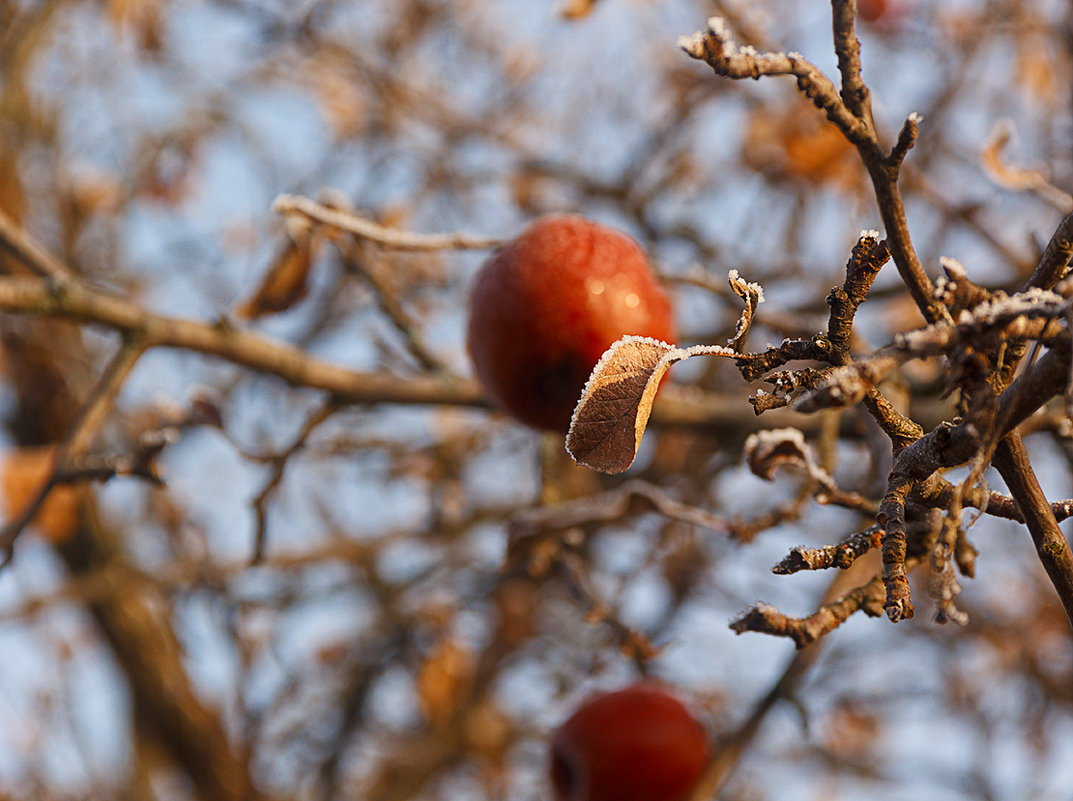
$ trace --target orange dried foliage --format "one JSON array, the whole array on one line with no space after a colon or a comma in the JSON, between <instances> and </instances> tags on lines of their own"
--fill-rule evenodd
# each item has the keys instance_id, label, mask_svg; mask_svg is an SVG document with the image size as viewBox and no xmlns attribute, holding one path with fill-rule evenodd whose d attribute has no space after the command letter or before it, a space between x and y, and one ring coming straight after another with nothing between
<instances>
[{"instance_id":1,"label":"orange dried foliage","mask_svg":"<svg viewBox=\"0 0 1073 801\"><path fill-rule=\"evenodd\" d=\"M199 149L200 134L191 130L173 136L162 142L154 152L149 153L135 180L137 195L171 206L176 206L185 200L193 190L199 174Z\"/></svg>"},{"instance_id":2,"label":"orange dried foliage","mask_svg":"<svg viewBox=\"0 0 1073 801\"><path fill-rule=\"evenodd\" d=\"M422 713L428 722L436 727L445 726L456 712L462 707L472 685L476 665L472 651L452 639L445 637L432 650L419 669L416 682L419 702Z\"/></svg>"},{"instance_id":3,"label":"orange dried foliage","mask_svg":"<svg viewBox=\"0 0 1073 801\"><path fill-rule=\"evenodd\" d=\"M1015 69L1015 82L1048 108L1057 103L1066 86L1066 81L1060 79L1056 66L1060 62L1051 51L1045 38L1036 36L1019 38Z\"/></svg>"},{"instance_id":4,"label":"orange dried foliage","mask_svg":"<svg viewBox=\"0 0 1073 801\"><path fill-rule=\"evenodd\" d=\"M843 702L833 710L826 721L822 734L822 739L828 751L838 757L845 759L867 759L882 732L881 722L874 712L859 704L851 702Z\"/></svg>"},{"instance_id":5,"label":"orange dried foliage","mask_svg":"<svg viewBox=\"0 0 1073 801\"><path fill-rule=\"evenodd\" d=\"M288 221L288 239L278 254L254 295L235 310L236 316L249 320L288 310L308 295L308 281L315 248L309 224L290 217Z\"/></svg>"},{"instance_id":6,"label":"orange dried foliage","mask_svg":"<svg viewBox=\"0 0 1073 801\"><path fill-rule=\"evenodd\" d=\"M864 173L855 149L836 126L825 119L820 111L811 105L794 98L787 103L757 108L749 116L741 146L741 155L744 163L757 172L772 178L792 180L815 186L827 185L849 192L856 192L861 186Z\"/></svg>"},{"instance_id":7,"label":"orange dried foliage","mask_svg":"<svg viewBox=\"0 0 1073 801\"><path fill-rule=\"evenodd\" d=\"M581 19L588 16L593 10L596 0L568 0L559 8L559 13L562 18L569 19Z\"/></svg>"},{"instance_id":8,"label":"orange dried foliage","mask_svg":"<svg viewBox=\"0 0 1073 801\"><path fill-rule=\"evenodd\" d=\"M139 47L144 51L155 52L160 50L163 42L164 22L164 10L161 0L108 0L107 7L108 15L120 37L133 37Z\"/></svg>"},{"instance_id":9,"label":"orange dried foliage","mask_svg":"<svg viewBox=\"0 0 1073 801\"><path fill-rule=\"evenodd\" d=\"M504 759L506 755L506 748L509 744L511 732L510 720L492 701L484 699L473 708L464 721L464 730L469 746L488 761L489 767L496 771L505 768ZM489 778L498 778L497 772Z\"/></svg>"},{"instance_id":10,"label":"orange dried foliage","mask_svg":"<svg viewBox=\"0 0 1073 801\"><path fill-rule=\"evenodd\" d=\"M2 491L6 515L9 519L21 513L36 496L50 475L54 451L52 446L15 449L6 453L0 466L0 487ZM39 535L48 542L58 545L68 541L78 526L78 491L72 486L61 485L53 488L32 521Z\"/></svg>"},{"instance_id":11,"label":"orange dried foliage","mask_svg":"<svg viewBox=\"0 0 1073 801\"><path fill-rule=\"evenodd\" d=\"M80 218L97 214L108 215L116 213L122 206L124 198L120 180L116 176L90 168L77 170L67 178L64 186L68 201Z\"/></svg>"},{"instance_id":12,"label":"orange dried foliage","mask_svg":"<svg viewBox=\"0 0 1073 801\"><path fill-rule=\"evenodd\" d=\"M308 78L309 84L314 92L322 115L330 130L335 141L340 142L358 137L365 132L369 118L367 104L356 75L347 73L330 63L318 63L313 65Z\"/></svg>"},{"instance_id":13,"label":"orange dried foliage","mask_svg":"<svg viewBox=\"0 0 1073 801\"><path fill-rule=\"evenodd\" d=\"M518 648L536 633L536 616L540 603L540 596L537 585L525 579L515 579L502 583L494 597L499 619L497 638L508 649Z\"/></svg>"}]
</instances>

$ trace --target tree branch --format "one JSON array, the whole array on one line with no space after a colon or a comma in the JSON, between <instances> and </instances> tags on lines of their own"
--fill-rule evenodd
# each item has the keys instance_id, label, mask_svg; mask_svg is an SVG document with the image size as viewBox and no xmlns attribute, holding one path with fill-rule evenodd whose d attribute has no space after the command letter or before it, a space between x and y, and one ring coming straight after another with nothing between
<instances>
[{"instance_id":1,"label":"tree branch","mask_svg":"<svg viewBox=\"0 0 1073 801\"><path fill-rule=\"evenodd\" d=\"M468 235L463 233L433 234L406 231L384 226L350 212L318 203L308 198L295 195L283 194L277 197L273 204L273 211L283 215L300 215L394 250L418 251L459 250L468 249L483 250L497 248L504 243L504 239Z\"/></svg>"},{"instance_id":2,"label":"tree branch","mask_svg":"<svg viewBox=\"0 0 1073 801\"><path fill-rule=\"evenodd\" d=\"M1052 236L1037 266L1025 284L1025 288L1032 287L1052 288L1063 278L1073 255L1073 213L1069 213L1061 222Z\"/></svg>"},{"instance_id":3,"label":"tree branch","mask_svg":"<svg viewBox=\"0 0 1073 801\"><path fill-rule=\"evenodd\" d=\"M993 463L1008 486L1030 532L1039 557L1073 626L1073 555L1068 542L1059 528L1051 507L1045 497L1032 468L1023 441L1017 433L1011 433L1000 442L993 459Z\"/></svg>"}]
</instances>

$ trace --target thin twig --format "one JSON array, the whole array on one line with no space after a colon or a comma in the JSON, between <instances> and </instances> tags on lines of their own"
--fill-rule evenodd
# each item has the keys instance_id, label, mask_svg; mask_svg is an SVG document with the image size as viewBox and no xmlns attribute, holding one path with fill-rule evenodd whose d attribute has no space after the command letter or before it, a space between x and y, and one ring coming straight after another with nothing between
<instances>
[{"instance_id":1,"label":"thin twig","mask_svg":"<svg viewBox=\"0 0 1073 801\"><path fill-rule=\"evenodd\" d=\"M733 770L756 737L766 716L782 700L792 698L797 687L821 653L821 644L817 643L813 647L797 651L788 661L784 669L768 691L757 702L749 716L736 730L716 744L714 759L689 797L689 801L707 801L717 797L729 778Z\"/></svg>"},{"instance_id":2,"label":"thin twig","mask_svg":"<svg viewBox=\"0 0 1073 801\"><path fill-rule=\"evenodd\" d=\"M1069 213L1061 222L1052 236L1040 260L1032 274L1026 282L1025 288L1033 287L1052 288L1063 278L1073 257L1073 213Z\"/></svg>"},{"instance_id":3,"label":"thin twig","mask_svg":"<svg viewBox=\"0 0 1073 801\"><path fill-rule=\"evenodd\" d=\"M39 276L62 280L75 278L73 272L64 264L53 256L32 237L21 228L12 218L0 210L0 246L6 249Z\"/></svg>"},{"instance_id":4,"label":"thin twig","mask_svg":"<svg viewBox=\"0 0 1073 801\"><path fill-rule=\"evenodd\" d=\"M834 568L847 568L869 551L879 546L880 530L878 526L873 526L865 530L854 533L838 544L816 548L801 546L794 547L787 556L772 568L773 574L788 575L804 570L816 570Z\"/></svg>"},{"instance_id":5,"label":"thin twig","mask_svg":"<svg viewBox=\"0 0 1073 801\"><path fill-rule=\"evenodd\" d=\"M303 196L284 194L277 197L273 204L273 210L281 215L301 214L315 221L392 249L412 251L465 250L485 250L497 248L505 242L501 238L474 236L462 233L421 233L402 230L381 225L351 212L326 206Z\"/></svg>"},{"instance_id":6,"label":"thin twig","mask_svg":"<svg viewBox=\"0 0 1073 801\"><path fill-rule=\"evenodd\" d=\"M313 431L341 409L337 403L330 400L317 408L309 417L298 434L288 446L271 457L272 469L261 490L252 502L256 518L253 553L251 559L251 564L260 564L263 560L267 537L267 510L268 500L280 485L285 469L291 458L304 447Z\"/></svg>"},{"instance_id":7,"label":"thin twig","mask_svg":"<svg viewBox=\"0 0 1073 801\"><path fill-rule=\"evenodd\" d=\"M757 53L752 47L738 47L720 16L708 19L707 31L679 37L678 46L689 55L708 64L717 75L737 79L784 75L794 75L799 90L812 101L857 149L872 181L879 211L887 233L888 248L900 274L921 312L930 324L943 319L943 309L934 301L932 284L913 246L898 181L901 162L915 138L917 115L910 115L904 130L911 130L912 135L901 136L899 145L889 158L883 151L873 126L856 115L839 95L830 79L817 67L797 53ZM844 61L851 78L850 86L858 101L863 103L863 89L854 85L852 54L839 52L840 64ZM845 26L835 21L841 40L845 39Z\"/></svg>"},{"instance_id":8,"label":"thin twig","mask_svg":"<svg viewBox=\"0 0 1073 801\"><path fill-rule=\"evenodd\" d=\"M852 113L874 130L869 91L861 76L860 43L855 33L854 4L851 0L832 0L832 12L834 41L842 83L841 98Z\"/></svg>"},{"instance_id":9,"label":"thin twig","mask_svg":"<svg viewBox=\"0 0 1073 801\"><path fill-rule=\"evenodd\" d=\"M218 357L259 371L276 375L292 385L324 390L342 401L355 403L378 402L410 404L442 403L475 406L489 405L475 382L452 376L419 376L406 379L384 374L354 371L325 362L298 348L228 326L154 314L125 299L100 292L79 283L67 282L61 287L50 281L31 277L0 277L0 311L55 317L103 325L134 337L145 347L175 347Z\"/></svg>"},{"instance_id":10,"label":"thin twig","mask_svg":"<svg viewBox=\"0 0 1073 801\"><path fill-rule=\"evenodd\" d=\"M15 543L21 533L33 519L55 486L72 481L72 471L78 473L73 461L87 452L108 415L123 384L145 349L137 340L127 339L106 367L100 379L77 413L74 423L65 440L58 445L53 455L53 463L49 475L36 494L17 516L0 529L0 567L7 565L12 557Z\"/></svg>"}]
</instances>

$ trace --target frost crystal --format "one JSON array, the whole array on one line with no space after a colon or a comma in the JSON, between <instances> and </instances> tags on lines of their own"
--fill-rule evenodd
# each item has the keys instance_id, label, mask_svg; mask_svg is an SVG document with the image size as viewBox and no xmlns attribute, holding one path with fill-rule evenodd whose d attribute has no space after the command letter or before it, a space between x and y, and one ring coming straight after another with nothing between
<instances>
[{"instance_id":1,"label":"frost crystal","mask_svg":"<svg viewBox=\"0 0 1073 801\"><path fill-rule=\"evenodd\" d=\"M939 258L940 265L944 271L948 275L952 278L957 279L966 277L966 270L962 264L957 260L952 258L943 256Z\"/></svg>"},{"instance_id":2,"label":"frost crystal","mask_svg":"<svg viewBox=\"0 0 1073 801\"><path fill-rule=\"evenodd\" d=\"M731 269L728 273L728 281L732 283L739 282L744 283L748 289L756 293L757 297L757 304L764 303L764 291L762 287L759 283L751 282L747 281L741 277L737 269Z\"/></svg>"},{"instance_id":3,"label":"frost crystal","mask_svg":"<svg viewBox=\"0 0 1073 801\"><path fill-rule=\"evenodd\" d=\"M698 55L703 53L703 36L700 32L696 32L691 35L684 34L678 37L677 44L678 48L692 55Z\"/></svg>"},{"instance_id":4,"label":"frost crystal","mask_svg":"<svg viewBox=\"0 0 1073 801\"><path fill-rule=\"evenodd\" d=\"M740 355L728 347L716 345L695 345L688 348L680 349L688 357L706 355L736 357Z\"/></svg>"},{"instance_id":5,"label":"frost crystal","mask_svg":"<svg viewBox=\"0 0 1073 801\"><path fill-rule=\"evenodd\" d=\"M633 342L643 343L666 349L668 354L679 354L685 352L666 342L650 337L645 337L633 335L626 335L615 342L606 350L592 370L584 386L571 416L570 427L572 429L579 410L585 399L589 394L590 386L603 367L610 359L614 358L613 353L622 345Z\"/></svg>"}]
</instances>

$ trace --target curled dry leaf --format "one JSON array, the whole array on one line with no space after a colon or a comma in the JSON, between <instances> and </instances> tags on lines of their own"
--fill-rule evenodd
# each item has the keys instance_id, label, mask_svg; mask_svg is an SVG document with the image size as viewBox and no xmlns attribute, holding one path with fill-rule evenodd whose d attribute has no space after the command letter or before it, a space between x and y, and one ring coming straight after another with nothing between
<instances>
[{"instance_id":1,"label":"curled dry leaf","mask_svg":"<svg viewBox=\"0 0 1073 801\"><path fill-rule=\"evenodd\" d=\"M1003 152L1010 141L1013 132L1011 124L1006 120L998 124L991 133L981 154L981 160L984 171L991 180L999 186L1014 191L1033 191L1062 211L1068 211L1073 205L1073 196L1052 184L1042 171L1015 166L1003 160Z\"/></svg>"},{"instance_id":2,"label":"curled dry leaf","mask_svg":"<svg viewBox=\"0 0 1073 801\"><path fill-rule=\"evenodd\" d=\"M559 7L559 13L562 18L567 19L580 19L588 16L592 11L597 0L567 0Z\"/></svg>"},{"instance_id":3,"label":"curled dry leaf","mask_svg":"<svg viewBox=\"0 0 1073 801\"><path fill-rule=\"evenodd\" d=\"M235 310L239 318L253 320L265 315L286 311L303 299L308 294L308 282L314 247L314 242L311 232L312 225L308 220L293 216L286 218L288 238L254 295Z\"/></svg>"},{"instance_id":4,"label":"curled dry leaf","mask_svg":"<svg viewBox=\"0 0 1073 801\"><path fill-rule=\"evenodd\" d=\"M791 465L805 472L825 489L832 490L836 487L833 478L818 462L811 447L807 443L800 429L783 428L756 432L747 438L744 449L746 459L751 471L757 476L769 481L773 480L775 470L781 465Z\"/></svg>"},{"instance_id":5,"label":"curled dry leaf","mask_svg":"<svg viewBox=\"0 0 1073 801\"><path fill-rule=\"evenodd\" d=\"M566 449L579 464L610 474L624 472L633 462L641 441L661 378L672 363L687 357L688 353L664 342L645 337L626 336L614 343L601 357L584 388L571 422L566 441Z\"/></svg>"},{"instance_id":6,"label":"curled dry leaf","mask_svg":"<svg viewBox=\"0 0 1073 801\"><path fill-rule=\"evenodd\" d=\"M995 127L985 145L981 155L985 173L999 186L1016 191L1034 188L1045 182L1045 178L1041 172L1011 165L1003 160L1003 151L1011 140L1012 132L1010 123L1006 120Z\"/></svg>"},{"instance_id":7,"label":"curled dry leaf","mask_svg":"<svg viewBox=\"0 0 1073 801\"><path fill-rule=\"evenodd\" d=\"M446 725L457 710L461 708L472 684L476 665L473 653L466 647L450 638L444 638L434 648L420 667L416 681L418 697L422 713L429 722L438 727Z\"/></svg>"},{"instance_id":8,"label":"curled dry leaf","mask_svg":"<svg viewBox=\"0 0 1073 801\"><path fill-rule=\"evenodd\" d=\"M314 60L305 69L307 80L316 98L320 112L336 142L343 142L361 135L369 122L368 104L363 93L363 86L347 73L347 66L333 58L325 56Z\"/></svg>"},{"instance_id":9,"label":"curled dry leaf","mask_svg":"<svg viewBox=\"0 0 1073 801\"><path fill-rule=\"evenodd\" d=\"M120 35L131 35L143 50L153 52L160 50L163 45L165 14L162 0L109 0L107 4L108 15Z\"/></svg>"},{"instance_id":10,"label":"curled dry leaf","mask_svg":"<svg viewBox=\"0 0 1073 801\"><path fill-rule=\"evenodd\" d=\"M814 461L801 431L793 428L784 428L753 433L747 438L744 448L744 455L751 471L755 475L768 481L773 480L776 468L783 464L790 464L810 471Z\"/></svg>"},{"instance_id":11,"label":"curled dry leaf","mask_svg":"<svg viewBox=\"0 0 1073 801\"><path fill-rule=\"evenodd\" d=\"M728 282L732 291L742 299L745 305L736 327L735 335L727 345L736 352L742 352L757 306L764 301L763 289L759 284L746 281L739 274L737 270L731 270L728 275Z\"/></svg>"},{"instance_id":12,"label":"curled dry leaf","mask_svg":"<svg viewBox=\"0 0 1073 801\"><path fill-rule=\"evenodd\" d=\"M698 345L687 348L679 348L649 337L625 336L611 345L594 368L575 409L566 440L566 449L575 461L584 466L610 474L624 472L632 464L640 444L661 379L671 364L693 356L708 355L736 358L739 354L727 347Z\"/></svg>"},{"instance_id":13,"label":"curled dry leaf","mask_svg":"<svg viewBox=\"0 0 1073 801\"><path fill-rule=\"evenodd\" d=\"M755 108L750 114L740 144L740 152L745 166L776 181L787 181L814 186L831 186L848 193L859 192L863 174L853 146L836 126L819 113L811 103L795 96L779 97L776 103Z\"/></svg>"},{"instance_id":14,"label":"curled dry leaf","mask_svg":"<svg viewBox=\"0 0 1073 801\"><path fill-rule=\"evenodd\" d=\"M5 516L9 520L21 513L36 497L52 473L54 448L51 446L17 448L5 453L0 471L0 480ZM76 489L67 485L60 485L52 488L32 521L40 537L53 544L61 544L69 540L78 526L78 497Z\"/></svg>"}]
</instances>

